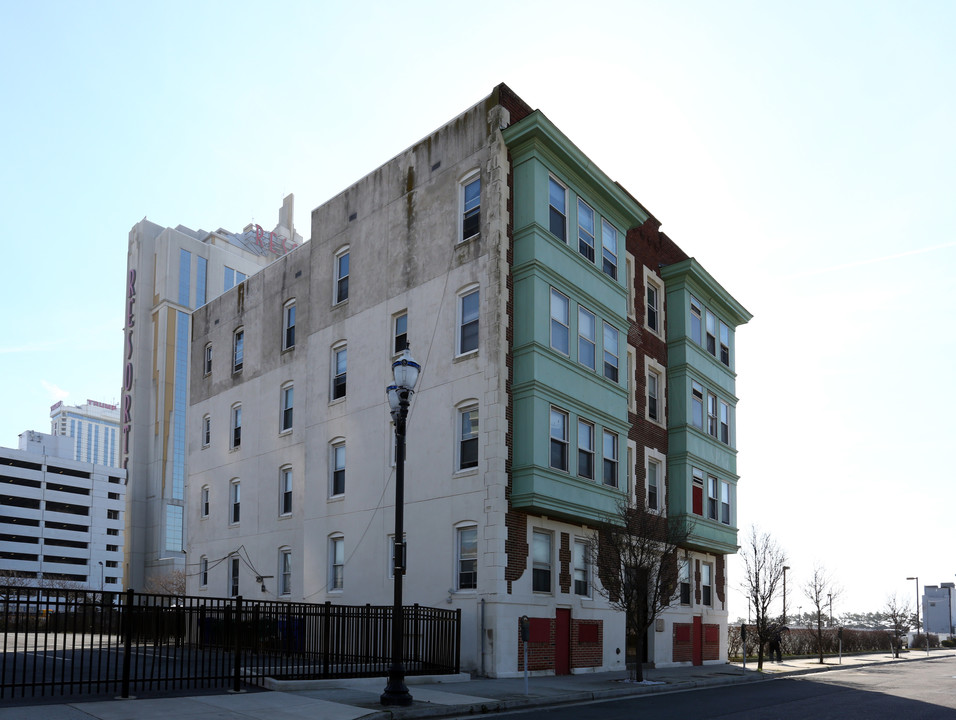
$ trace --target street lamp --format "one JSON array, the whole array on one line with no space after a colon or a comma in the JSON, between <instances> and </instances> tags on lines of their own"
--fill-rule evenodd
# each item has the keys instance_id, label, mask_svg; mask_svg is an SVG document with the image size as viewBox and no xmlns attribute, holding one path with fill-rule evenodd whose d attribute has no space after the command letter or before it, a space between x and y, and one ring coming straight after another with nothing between
<instances>
[{"instance_id":1,"label":"street lamp","mask_svg":"<svg viewBox=\"0 0 956 720\"><path fill-rule=\"evenodd\" d=\"M832 600L832 593L828 593L829 611L829 623L831 627L833 624Z\"/></svg>"},{"instance_id":2,"label":"street lamp","mask_svg":"<svg viewBox=\"0 0 956 720\"><path fill-rule=\"evenodd\" d=\"M919 585L918 576L916 577L907 577L906 580L915 580L916 593L917 627L917 635L920 634L920 611L921 607L919 591ZM926 650L928 656L929 653L929 634L927 630L925 634Z\"/></svg>"},{"instance_id":3,"label":"street lamp","mask_svg":"<svg viewBox=\"0 0 956 720\"><path fill-rule=\"evenodd\" d=\"M787 571L791 569L789 566L784 565L783 568L783 613L782 624L786 626L787 620L787 608L786 610L787 596L786 583Z\"/></svg>"},{"instance_id":4,"label":"street lamp","mask_svg":"<svg viewBox=\"0 0 956 720\"><path fill-rule=\"evenodd\" d=\"M380 698L381 705L409 706L413 700L404 681L405 671L403 662L404 648L404 625L402 599L403 579L406 568L406 547L403 528L404 472L406 441L406 428L409 405L421 368L413 359L407 347L392 364L394 384L386 388L391 415L395 428L396 466L395 521L393 547L393 573L394 595L391 635L392 656L387 685Z\"/></svg>"}]
</instances>

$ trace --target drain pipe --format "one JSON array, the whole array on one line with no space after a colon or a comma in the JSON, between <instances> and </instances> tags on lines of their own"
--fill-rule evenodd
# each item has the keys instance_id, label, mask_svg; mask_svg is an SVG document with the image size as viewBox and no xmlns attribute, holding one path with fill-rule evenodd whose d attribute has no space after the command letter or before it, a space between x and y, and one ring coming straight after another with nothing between
<instances>
[{"instance_id":1,"label":"drain pipe","mask_svg":"<svg viewBox=\"0 0 956 720\"><path fill-rule=\"evenodd\" d=\"M486 633L485 624L485 598L481 598L480 603L480 624L481 628L480 639L480 668L481 676L485 678L485 637Z\"/></svg>"}]
</instances>

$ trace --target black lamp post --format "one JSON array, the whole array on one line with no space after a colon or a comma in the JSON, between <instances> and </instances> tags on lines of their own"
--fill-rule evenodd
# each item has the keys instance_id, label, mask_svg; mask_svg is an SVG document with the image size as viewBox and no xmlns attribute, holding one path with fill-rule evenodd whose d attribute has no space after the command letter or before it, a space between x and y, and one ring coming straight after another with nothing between
<instances>
[{"instance_id":1,"label":"black lamp post","mask_svg":"<svg viewBox=\"0 0 956 720\"><path fill-rule=\"evenodd\" d=\"M915 580L916 594L916 607L917 629L917 635L921 633L920 616L921 605L920 601L919 584L918 576L914 577L907 577L906 580ZM927 656L929 653L929 635L928 630L925 632L926 648Z\"/></svg>"},{"instance_id":2,"label":"black lamp post","mask_svg":"<svg viewBox=\"0 0 956 720\"><path fill-rule=\"evenodd\" d=\"M783 568L783 611L782 624L786 626L787 620L787 594L786 583L787 571L791 569L790 566L785 565Z\"/></svg>"},{"instance_id":3,"label":"black lamp post","mask_svg":"<svg viewBox=\"0 0 956 720\"><path fill-rule=\"evenodd\" d=\"M420 365L413 359L407 347L398 359L392 363L394 383L386 388L392 418L395 425L396 460L395 534L393 545L393 572L394 594L391 641L392 656L387 685L379 700L384 705L409 706L413 700L404 681L405 671L403 662L404 648L404 624L402 598L403 578L406 568L406 547L403 528L404 470L406 443L406 426L410 399L418 380Z\"/></svg>"}]
</instances>

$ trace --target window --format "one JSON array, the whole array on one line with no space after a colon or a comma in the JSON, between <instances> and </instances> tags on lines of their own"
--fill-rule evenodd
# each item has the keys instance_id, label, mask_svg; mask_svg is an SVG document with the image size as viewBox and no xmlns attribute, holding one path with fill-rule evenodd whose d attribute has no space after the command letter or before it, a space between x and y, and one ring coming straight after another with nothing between
<instances>
[{"instance_id":1,"label":"window","mask_svg":"<svg viewBox=\"0 0 956 720\"><path fill-rule=\"evenodd\" d=\"M604 484L612 487L617 487L618 483L617 477L618 467L618 438L616 434L605 429L603 432L603 480Z\"/></svg>"},{"instance_id":2,"label":"window","mask_svg":"<svg viewBox=\"0 0 956 720\"><path fill-rule=\"evenodd\" d=\"M702 604L706 606L712 606L712 570L711 565L706 563L701 565L701 584Z\"/></svg>"},{"instance_id":3,"label":"window","mask_svg":"<svg viewBox=\"0 0 956 720\"><path fill-rule=\"evenodd\" d=\"M615 228L605 220L602 220L602 257L603 261L602 268L605 273L613 279L617 279L618 254L617 243L617 232Z\"/></svg>"},{"instance_id":4,"label":"window","mask_svg":"<svg viewBox=\"0 0 956 720\"><path fill-rule=\"evenodd\" d=\"M647 506L649 510L658 511L661 509L660 491L660 463L656 460L649 460L647 468Z\"/></svg>"},{"instance_id":5,"label":"window","mask_svg":"<svg viewBox=\"0 0 956 720\"><path fill-rule=\"evenodd\" d=\"M478 463L478 443L479 415L477 407L469 407L459 411L459 425L458 470L464 470L477 467Z\"/></svg>"},{"instance_id":6,"label":"window","mask_svg":"<svg viewBox=\"0 0 956 720\"><path fill-rule=\"evenodd\" d=\"M730 484L725 481L721 481L720 485L721 495L721 513L720 522L727 525L731 525L731 491Z\"/></svg>"},{"instance_id":7,"label":"window","mask_svg":"<svg viewBox=\"0 0 956 720\"><path fill-rule=\"evenodd\" d=\"M704 480L704 475L703 471L697 468L692 468L692 510L694 514L703 516L703 502Z\"/></svg>"},{"instance_id":8,"label":"window","mask_svg":"<svg viewBox=\"0 0 956 720\"><path fill-rule=\"evenodd\" d=\"M231 448L239 448L241 444L242 411L240 403L233 406L231 413L231 426L232 430L231 435Z\"/></svg>"},{"instance_id":9,"label":"window","mask_svg":"<svg viewBox=\"0 0 956 720\"><path fill-rule=\"evenodd\" d=\"M344 551L344 537L330 537L329 568L330 568L329 587L330 591L338 591L344 589L344 564L345 560Z\"/></svg>"},{"instance_id":10,"label":"window","mask_svg":"<svg viewBox=\"0 0 956 720\"><path fill-rule=\"evenodd\" d=\"M333 400L339 399L345 397L347 389L347 348L344 344L333 348L333 366L332 389L331 396Z\"/></svg>"},{"instance_id":11,"label":"window","mask_svg":"<svg viewBox=\"0 0 956 720\"><path fill-rule=\"evenodd\" d=\"M334 258L335 274L334 304L341 303L348 299L349 293L349 253L348 248L339 251Z\"/></svg>"},{"instance_id":12,"label":"window","mask_svg":"<svg viewBox=\"0 0 956 720\"><path fill-rule=\"evenodd\" d=\"M459 296L459 304L458 341L457 354L460 355L475 351L478 347L479 331L479 292L477 288Z\"/></svg>"},{"instance_id":13,"label":"window","mask_svg":"<svg viewBox=\"0 0 956 720\"><path fill-rule=\"evenodd\" d=\"M719 358L722 363L729 367L730 363L729 334L729 327L721 321L719 325L720 354Z\"/></svg>"},{"instance_id":14,"label":"window","mask_svg":"<svg viewBox=\"0 0 956 720\"><path fill-rule=\"evenodd\" d=\"M689 566L687 559L680 559L678 569L680 605L691 605Z\"/></svg>"},{"instance_id":15,"label":"window","mask_svg":"<svg viewBox=\"0 0 956 720\"><path fill-rule=\"evenodd\" d=\"M647 411L649 419L659 422L660 419L658 403L659 395L659 384L660 376L656 371L650 370L647 375L647 396L648 406Z\"/></svg>"},{"instance_id":16,"label":"window","mask_svg":"<svg viewBox=\"0 0 956 720\"><path fill-rule=\"evenodd\" d=\"M564 471L568 471L568 414L560 410L551 407L550 414L550 467Z\"/></svg>"},{"instance_id":17,"label":"window","mask_svg":"<svg viewBox=\"0 0 956 720\"><path fill-rule=\"evenodd\" d=\"M204 361L203 368L204 376L210 375L212 371L212 344L207 344L204 349Z\"/></svg>"},{"instance_id":18,"label":"window","mask_svg":"<svg viewBox=\"0 0 956 720\"><path fill-rule=\"evenodd\" d=\"M291 467L280 468L279 489L279 515L289 515L292 513L293 493L293 475Z\"/></svg>"},{"instance_id":19,"label":"window","mask_svg":"<svg viewBox=\"0 0 956 720\"><path fill-rule=\"evenodd\" d=\"M708 494L707 501L707 518L717 521L718 517L718 480L712 476L708 476L707 481L707 490Z\"/></svg>"},{"instance_id":20,"label":"window","mask_svg":"<svg viewBox=\"0 0 956 720\"><path fill-rule=\"evenodd\" d=\"M552 176L549 180L549 226L550 232L563 241L567 243L567 190L557 181Z\"/></svg>"},{"instance_id":21,"label":"window","mask_svg":"<svg viewBox=\"0 0 956 720\"><path fill-rule=\"evenodd\" d=\"M207 518L209 515L210 505L209 486L204 486L201 488L200 511L201 518Z\"/></svg>"},{"instance_id":22,"label":"window","mask_svg":"<svg viewBox=\"0 0 956 720\"><path fill-rule=\"evenodd\" d=\"M224 265L224 292L241 283L246 280L246 275L243 273Z\"/></svg>"},{"instance_id":23,"label":"window","mask_svg":"<svg viewBox=\"0 0 956 720\"><path fill-rule=\"evenodd\" d=\"M480 190L481 186L480 177L472 177L465 180L462 186L462 207L461 240L466 240L479 234L480 220Z\"/></svg>"},{"instance_id":24,"label":"window","mask_svg":"<svg viewBox=\"0 0 956 720\"><path fill-rule=\"evenodd\" d=\"M565 355L569 355L569 298L552 288L550 293L551 323L551 334L550 343L552 348Z\"/></svg>"},{"instance_id":25,"label":"window","mask_svg":"<svg viewBox=\"0 0 956 720\"><path fill-rule=\"evenodd\" d=\"M244 330L240 328L234 332L234 363L233 372L237 372L241 371L243 367L244 346Z\"/></svg>"},{"instance_id":26,"label":"window","mask_svg":"<svg viewBox=\"0 0 956 720\"><path fill-rule=\"evenodd\" d=\"M293 423L294 386L290 384L281 389L281 411L280 432L292 431Z\"/></svg>"},{"instance_id":27,"label":"window","mask_svg":"<svg viewBox=\"0 0 956 720\"><path fill-rule=\"evenodd\" d=\"M705 310L706 326L706 348L709 353L715 356L717 355L716 346L716 317L710 312Z\"/></svg>"},{"instance_id":28,"label":"window","mask_svg":"<svg viewBox=\"0 0 956 720\"><path fill-rule=\"evenodd\" d=\"M478 553L477 526L457 528L457 575L456 590L477 590L477 563Z\"/></svg>"},{"instance_id":29,"label":"window","mask_svg":"<svg viewBox=\"0 0 956 720\"><path fill-rule=\"evenodd\" d=\"M648 283L646 291L646 321L647 327L656 333L659 332L659 289L652 284Z\"/></svg>"},{"instance_id":30,"label":"window","mask_svg":"<svg viewBox=\"0 0 956 720\"><path fill-rule=\"evenodd\" d=\"M719 437L720 441L726 444L730 444L730 425L729 421L730 415L730 409L728 404L722 401L719 401Z\"/></svg>"},{"instance_id":31,"label":"window","mask_svg":"<svg viewBox=\"0 0 956 720\"><path fill-rule=\"evenodd\" d=\"M579 419L578 424L578 475L588 479L593 479L594 449L594 426L590 423Z\"/></svg>"},{"instance_id":32,"label":"window","mask_svg":"<svg viewBox=\"0 0 956 720\"><path fill-rule=\"evenodd\" d=\"M211 418L208 414L203 416L201 424L201 439L202 447L207 447L210 445L211 435Z\"/></svg>"},{"instance_id":33,"label":"window","mask_svg":"<svg viewBox=\"0 0 956 720\"><path fill-rule=\"evenodd\" d=\"M287 350L293 348L295 344L296 314L296 307L294 299L285 304L283 311L283 340L282 349Z\"/></svg>"},{"instance_id":34,"label":"window","mask_svg":"<svg viewBox=\"0 0 956 720\"><path fill-rule=\"evenodd\" d=\"M612 326L605 322L604 327L604 376L614 382L618 382L618 330Z\"/></svg>"},{"instance_id":35,"label":"window","mask_svg":"<svg viewBox=\"0 0 956 720\"><path fill-rule=\"evenodd\" d=\"M118 536L119 533L118 528L107 528L107 535L114 536ZM172 549L174 548L169 548Z\"/></svg>"},{"instance_id":36,"label":"window","mask_svg":"<svg viewBox=\"0 0 956 720\"><path fill-rule=\"evenodd\" d=\"M199 579L199 585L203 588L207 587L208 583L208 558L205 556L201 556L200 560Z\"/></svg>"},{"instance_id":37,"label":"window","mask_svg":"<svg viewBox=\"0 0 956 720\"><path fill-rule=\"evenodd\" d=\"M718 402L716 397L712 394L708 393L708 434L714 437L718 437Z\"/></svg>"},{"instance_id":38,"label":"window","mask_svg":"<svg viewBox=\"0 0 956 720\"><path fill-rule=\"evenodd\" d=\"M533 534L532 547L532 588L534 592L543 592L550 593L552 588L551 578L552 556L552 535L547 532L534 530Z\"/></svg>"},{"instance_id":39,"label":"window","mask_svg":"<svg viewBox=\"0 0 956 720\"><path fill-rule=\"evenodd\" d=\"M574 544L573 553L574 589L574 594L584 596L590 596L589 579L590 572L588 560L588 548L587 543L581 540L576 540Z\"/></svg>"},{"instance_id":40,"label":"window","mask_svg":"<svg viewBox=\"0 0 956 720\"><path fill-rule=\"evenodd\" d=\"M119 520L119 510L107 509L107 520Z\"/></svg>"},{"instance_id":41,"label":"window","mask_svg":"<svg viewBox=\"0 0 956 720\"><path fill-rule=\"evenodd\" d=\"M579 249L580 253L590 261L594 262L594 211L582 199L578 198L577 209Z\"/></svg>"},{"instance_id":42,"label":"window","mask_svg":"<svg viewBox=\"0 0 956 720\"><path fill-rule=\"evenodd\" d=\"M238 596L239 592L239 565L240 561L238 556L233 556L230 560L229 594L233 597Z\"/></svg>"},{"instance_id":43,"label":"window","mask_svg":"<svg viewBox=\"0 0 956 720\"><path fill-rule=\"evenodd\" d=\"M394 338L393 353L397 355L408 347L407 326L407 312L403 312L395 316L394 321Z\"/></svg>"},{"instance_id":44,"label":"window","mask_svg":"<svg viewBox=\"0 0 956 720\"><path fill-rule=\"evenodd\" d=\"M703 387L698 383L692 380L692 411L691 420L693 425L703 430Z\"/></svg>"},{"instance_id":45,"label":"window","mask_svg":"<svg viewBox=\"0 0 956 720\"><path fill-rule=\"evenodd\" d=\"M118 545L108 544L105 547L105 548L107 552L117 552L118 550Z\"/></svg>"},{"instance_id":46,"label":"window","mask_svg":"<svg viewBox=\"0 0 956 720\"><path fill-rule=\"evenodd\" d=\"M230 504L231 508L230 515L230 524L235 524L240 522L240 504L241 499L240 482L238 479L233 479L230 484Z\"/></svg>"},{"instance_id":47,"label":"window","mask_svg":"<svg viewBox=\"0 0 956 720\"><path fill-rule=\"evenodd\" d=\"M579 338L578 349L578 361L593 371L595 368L595 315L583 308L579 306L578 329Z\"/></svg>"},{"instance_id":48,"label":"window","mask_svg":"<svg viewBox=\"0 0 956 720\"><path fill-rule=\"evenodd\" d=\"M702 340L702 309L700 303L695 297L690 296L690 333L691 337L697 344L701 344Z\"/></svg>"},{"instance_id":49,"label":"window","mask_svg":"<svg viewBox=\"0 0 956 720\"><path fill-rule=\"evenodd\" d=\"M292 558L290 549L282 548L279 554L279 595L291 595L292 566Z\"/></svg>"},{"instance_id":50,"label":"window","mask_svg":"<svg viewBox=\"0 0 956 720\"><path fill-rule=\"evenodd\" d=\"M330 484L331 490L331 495L336 496L344 494L345 490L346 454L346 448L344 442L332 445L331 480Z\"/></svg>"}]
</instances>

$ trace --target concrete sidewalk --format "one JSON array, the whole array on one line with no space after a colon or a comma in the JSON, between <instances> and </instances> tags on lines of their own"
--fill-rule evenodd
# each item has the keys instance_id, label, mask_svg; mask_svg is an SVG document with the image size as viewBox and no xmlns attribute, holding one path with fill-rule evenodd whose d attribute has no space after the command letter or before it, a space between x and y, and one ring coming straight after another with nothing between
<instances>
[{"instance_id":1,"label":"concrete sidewalk","mask_svg":"<svg viewBox=\"0 0 956 720\"><path fill-rule=\"evenodd\" d=\"M94 701L7 707L0 700L0 720L150 720L154 718L182 720L351 720L364 717L368 720L405 720L413 718L439 718L606 699L758 681L846 668L956 657L954 650L935 650L928 654L913 649L897 660L888 653L844 656L841 665L836 657L826 657L823 666L814 658L788 659L781 663L765 662L763 672L757 672L755 662L748 662L746 670L739 663L646 670L644 684L627 683L625 672L579 674L570 676L529 677L527 695L524 678L470 680L467 675L450 677L407 678L414 703L408 708L383 708L378 699L385 686L385 679L332 680L276 683L273 692L230 693L143 699Z\"/></svg>"}]
</instances>

